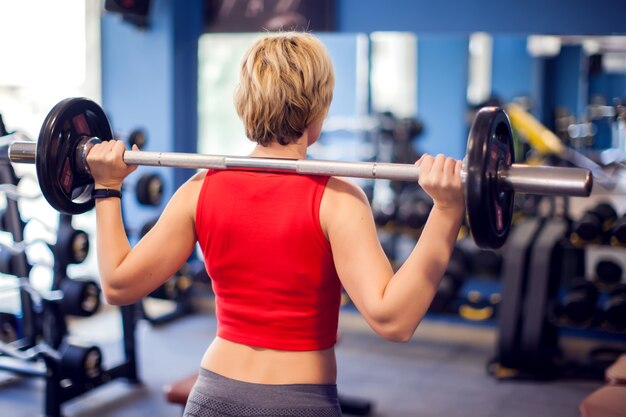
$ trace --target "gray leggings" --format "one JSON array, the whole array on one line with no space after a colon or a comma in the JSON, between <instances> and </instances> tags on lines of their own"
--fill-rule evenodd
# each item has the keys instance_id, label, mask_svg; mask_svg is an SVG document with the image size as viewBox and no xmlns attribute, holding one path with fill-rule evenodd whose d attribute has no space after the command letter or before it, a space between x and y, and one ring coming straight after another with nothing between
<instances>
[{"instance_id":1,"label":"gray leggings","mask_svg":"<svg viewBox=\"0 0 626 417\"><path fill-rule=\"evenodd\" d=\"M239 381L224 377L208 370L201 368L198 378L191 392L185 408L183 417L340 417L341 413L335 384L323 385L306 384L272 385L258 384Z\"/></svg>"}]
</instances>

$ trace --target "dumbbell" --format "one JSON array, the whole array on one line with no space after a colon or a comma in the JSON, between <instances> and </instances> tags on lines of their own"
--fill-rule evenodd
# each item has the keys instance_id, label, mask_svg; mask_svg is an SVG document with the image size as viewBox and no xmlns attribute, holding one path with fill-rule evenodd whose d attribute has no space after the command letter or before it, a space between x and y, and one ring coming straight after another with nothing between
<instances>
[{"instance_id":1,"label":"dumbbell","mask_svg":"<svg viewBox=\"0 0 626 417\"><path fill-rule=\"evenodd\" d=\"M101 302L100 296L101 290L97 283L93 280L84 278L80 279L71 279L66 277L61 281L60 288L63 294L63 298L61 304L63 313L69 315L84 317L88 317L94 315L99 309Z\"/></svg>"},{"instance_id":2,"label":"dumbbell","mask_svg":"<svg viewBox=\"0 0 626 417\"><path fill-rule=\"evenodd\" d=\"M160 205L163 197L164 185L164 181L161 175L155 173L151 174L145 174L138 180L135 188L135 192L137 200L141 205L150 206L156 206Z\"/></svg>"},{"instance_id":3,"label":"dumbbell","mask_svg":"<svg viewBox=\"0 0 626 417\"><path fill-rule=\"evenodd\" d=\"M612 205L606 202L603 202L598 204L593 208L585 212L580 220L576 221L573 225L570 240L575 246L580 246L591 243L602 243L605 233L610 229L617 218L617 214Z\"/></svg>"},{"instance_id":4,"label":"dumbbell","mask_svg":"<svg viewBox=\"0 0 626 417\"><path fill-rule=\"evenodd\" d=\"M610 331L621 332L626 332L626 284L619 285L609 293L607 299L602 305L602 309L601 313L603 321L603 327Z\"/></svg>"},{"instance_id":5,"label":"dumbbell","mask_svg":"<svg viewBox=\"0 0 626 417\"><path fill-rule=\"evenodd\" d=\"M140 150L144 148L147 142L147 138L144 130L139 128L132 130L127 139L128 145L131 150L135 144Z\"/></svg>"},{"instance_id":6,"label":"dumbbell","mask_svg":"<svg viewBox=\"0 0 626 417\"><path fill-rule=\"evenodd\" d=\"M626 215L624 215L616 221L611 229L610 243L614 246L626 246Z\"/></svg>"},{"instance_id":7,"label":"dumbbell","mask_svg":"<svg viewBox=\"0 0 626 417\"><path fill-rule=\"evenodd\" d=\"M610 259L601 259L596 263L595 270L595 281L601 286L605 288L609 288L614 286L622 281L623 272L622 268L619 264L614 261Z\"/></svg>"},{"instance_id":8,"label":"dumbbell","mask_svg":"<svg viewBox=\"0 0 626 417\"><path fill-rule=\"evenodd\" d=\"M158 299L169 300L176 300L181 294L185 292L191 287L193 279L193 274L186 263L177 273L160 286L158 287L149 294L149 297ZM141 228L140 233L140 238L144 236L148 233L158 220L158 216L146 222Z\"/></svg>"},{"instance_id":9,"label":"dumbbell","mask_svg":"<svg viewBox=\"0 0 626 417\"><path fill-rule=\"evenodd\" d=\"M563 297L561 302L557 309L556 316L567 324L582 327L589 327L592 323L597 309L598 295L598 288L591 282L580 278L574 283Z\"/></svg>"},{"instance_id":10,"label":"dumbbell","mask_svg":"<svg viewBox=\"0 0 626 417\"><path fill-rule=\"evenodd\" d=\"M88 235L85 231L74 229L71 227L60 226L60 227L57 233L57 241L54 246L56 255L60 256L70 264L80 264L86 259L89 253L90 244Z\"/></svg>"},{"instance_id":11,"label":"dumbbell","mask_svg":"<svg viewBox=\"0 0 626 417\"><path fill-rule=\"evenodd\" d=\"M4 343L10 343L18 339L18 322L17 317L13 314L6 312L0 312L0 341Z\"/></svg>"},{"instance_id":12,"label":"dumbbell","mask_svg":"<svg viewBox=\"0 0 626 417\"><path fill-rule=\"evenodd\" d=\"M164 283L149 294L150 297L165 300L175 300L180 298L182 294L183 294L189 290L193 284L194 272L189 268L188 264L184 264L179 271L178 271L169 279Z\"/></svg>"},{"instance_id":13,"label":"dumbbell","mask_svg":"<svg viewBox=\"0 0 626 417\"><path fill-rule=\"evenodd\" d=\"M101 376L103 371L102 366L102 351L96 346L84 346L73 344L64 344L60 350L60 360L59 362L62 378L71 380L73 384L79 384L88 382Z\"/></svg>"}]
</instances>

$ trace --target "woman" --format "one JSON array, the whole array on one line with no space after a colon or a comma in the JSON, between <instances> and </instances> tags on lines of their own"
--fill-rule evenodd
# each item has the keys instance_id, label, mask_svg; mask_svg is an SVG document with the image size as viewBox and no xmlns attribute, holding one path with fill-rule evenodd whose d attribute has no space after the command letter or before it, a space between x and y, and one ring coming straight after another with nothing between
<instances>
[{"instance_id":1,"label":"woman","mask_svg":"<svg viewBox=\"0 0 626 417\"><path fill-rule=\"evenodd\" d=\"M199 242L216 296L217 335L202 358L200 375L186 407L185 416L341 416L337 398L335 352L340 292L342 286L374 331L390 341L409 341L431 302L451 254L463 216L463 200L460 177L461 162L442 156L420 158L420 184L435 202L418 244L401 268L395 273L380 246L368 201L360 188L345 179L271 172L211 171L198 173L176 191L154 228L132 249L128 243L121 218L120 199L100 190L96 201L98 261L104 294L110 304L134 303L167 280L187 259ZM305 158L307 147L316 142L332 99L334 80L332 64L321 42L308 33L283 33L262 38L243 57L235 104L249 138L257 143L251 157ZM120 190L124 178L136 168L123 163L124 142L110 141L94 146L87 158L97 189Z\"/></svg>"}]
</instances>

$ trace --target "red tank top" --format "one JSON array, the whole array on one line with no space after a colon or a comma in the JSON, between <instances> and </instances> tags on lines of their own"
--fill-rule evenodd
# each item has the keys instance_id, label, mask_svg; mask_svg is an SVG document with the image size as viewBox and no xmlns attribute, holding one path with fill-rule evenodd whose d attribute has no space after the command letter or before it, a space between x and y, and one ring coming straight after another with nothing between
<instances>
[{"instance_id":1,"label":"red tank top","mask_svg":"<svg viewBox=\"0 0 626 417\"><path fill-rule=\"evenodd\" d=\"M334 265L330 245L321 228L319 220L319 207L328 177L278 173L264 173L241 171L208 171L199 196L196 217L196 233L212 283L216 301L217 335L222 338L247 345L293 351L318 350L329 348L336 343L341 287Z\"/></svg>"}]
</instances>

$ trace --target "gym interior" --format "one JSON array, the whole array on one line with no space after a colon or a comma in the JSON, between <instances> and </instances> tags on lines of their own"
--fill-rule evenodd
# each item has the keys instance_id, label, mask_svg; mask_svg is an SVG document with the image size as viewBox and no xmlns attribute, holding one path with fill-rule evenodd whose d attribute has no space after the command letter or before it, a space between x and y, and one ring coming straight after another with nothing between
<instances>
[{"instance_id":1,"label":"gym interior","mask_svg":"<svg viewBox=\"0 0 626 417\"><path fill-rule=\"evenodd\" d=\"M318 141L308 149L311 160L413 164L423 153L448 155L480 168L485 189L465 188L468 213L442 281L423 321L408 343L387 342L372 331L345 292L341 301L337 354L339 399L344 414L395 417L440 416L580 416L587 417L626 416L626 57L625 4L617 0L496 2L336 0L101 0L24 0L0 3L0 216L0 416L15 417L181 416L203 354L216 332L214 294L199 251L176 274L138 303L120 307L105 303L97 271L94 202L82 200L74 213L51 204L51 195L61 180L43 172L45 163L22 164L7 155L13 142L36 142L38 156L51 108L68 97L86 97L102 106L114 137L145 151L245 156L253 149L232 104L241 56L254 41L272 31L297 30L311 32L323 42L333 61L336 81L333 100ZM413 180L353 178L368 197L382 247L394 267L402 266L418 239L434 202ZM154 225L175 190L196 172L192 168L141 166L125 180L121 205L129 242L137 243ZM494 169L487 154L472 162L467 138L481 108L503 108L510 128L509 161L498 158ZM515 171L497 172L501 164L575 169L593 176L593 186L575 183L568 192L559 171L543 171L535 177L520 173L515 186Z\"/></svg>"}]
</instances>

